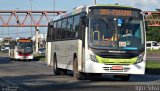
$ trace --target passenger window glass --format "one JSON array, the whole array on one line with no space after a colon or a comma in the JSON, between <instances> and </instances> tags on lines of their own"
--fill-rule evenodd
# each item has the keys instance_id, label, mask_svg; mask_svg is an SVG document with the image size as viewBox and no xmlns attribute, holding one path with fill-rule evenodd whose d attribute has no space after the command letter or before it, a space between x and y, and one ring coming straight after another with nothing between
<instances>
[{"instance_id":1,"label":"passenger window glass","mask_svg":"<svg viewBox=\"0 0 160 91\"><path fill-rule=\"evenodd\" d=\"M68 19L67 30L67 38L72 38L73 28L73 17L72 17Z\"/></svg>"},{"instance_id":2,"label":"passenger window glass","mask_svg":"<svg viewBox=\"0 0 160 91\"><path fill-rule=\"evenodd\" d=\"M74 36L73 34L74 38L78 38L79 27L79 23L80 15L78 15L74 17L74 23L73 28Z\"/></svg>"}]
</instances>

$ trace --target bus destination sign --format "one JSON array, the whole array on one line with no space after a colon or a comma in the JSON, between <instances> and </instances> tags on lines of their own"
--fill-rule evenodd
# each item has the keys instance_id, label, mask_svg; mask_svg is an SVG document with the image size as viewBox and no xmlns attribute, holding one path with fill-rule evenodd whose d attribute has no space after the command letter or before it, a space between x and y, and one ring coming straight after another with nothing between
<instances>
[{"instance_id":1,"label":"bus destination sign","mask_svg":"<svg viewBox=\"0 0 160 91\"><path fill-rule=\"evenodd\" d=\"M128 10L130 9L126 10L128 9L94 9L91 11L93 15L101 15L114 16L121 16L134 17L139 17L140 11L132 10Z\"/></svg>"},{"instance_id":2,"label":"bus destination sign","mask_svg":"<svg viewBox=\"0 0 160 91\"><path fill-rule=\"evenodd\" d=\"M25 39L21 39L17 40L17 42L31 42L31 40Z\"/></svg>"},{"instance_id":3,"label":"bus destination sign","mask_svg":"<svg viewBox=\"0 0 160 91\"><path fill-rule=\"evenodd\" d=\"M125 10L111 9L100 9L99 12L99 14L104 15L111 15L124 16L132 16L132 11L130 10Z\"/></svg>"}]
</instances>

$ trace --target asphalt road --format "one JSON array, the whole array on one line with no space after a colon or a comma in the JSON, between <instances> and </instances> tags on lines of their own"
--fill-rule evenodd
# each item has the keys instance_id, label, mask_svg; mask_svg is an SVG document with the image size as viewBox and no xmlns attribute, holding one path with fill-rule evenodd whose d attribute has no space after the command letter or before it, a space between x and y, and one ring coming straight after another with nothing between
<instances>
[{"instance_id":1,"label":"asphalt road","mask_svg":"<svg viewBox=\"0 0 160 91\"><path fill-rule=\"evenodd\" d=\"M149 61L160 62L160 57L147 57L147 61Z\"/></svg>"},{"instance_id":2,"label":"asphalt road","mask_svg":"<svg viewBox=\"0 0 160 91\"><path fill-rule=\"evenodd\" d=\"M82 80L80 81L75 79L71 76L67 75L59 76L54 76L52 72L52 67L47 66L46 64L41 62L35 61L30 61L32 62L26 61L9 61L9 58L4 56L3 56L1 57L0 58L0 84L1 86L0 91L2 90L3 91L160 91L160 75L131 75L131 80L128 82L123 82L118 79L113 78L112 76L104 75L100 77L90 77L90 80Z\"/></svg>"}]
</instances>

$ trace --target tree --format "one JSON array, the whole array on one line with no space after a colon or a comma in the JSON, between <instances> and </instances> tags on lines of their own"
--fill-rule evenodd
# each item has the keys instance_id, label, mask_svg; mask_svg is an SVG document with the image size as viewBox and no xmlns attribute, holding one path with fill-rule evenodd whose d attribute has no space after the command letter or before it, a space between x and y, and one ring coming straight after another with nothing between
<instances>
[{"instance_id":1,"label":"tree","mask_svg":"<svg viewBox=\"0 0 160 91\"><path fill-rule=\"evenodd\" d=\"M147 39L147 41L156 41L160 42L160 27L148 27L148 29L146 33Z\"/></svg>"}]
</instances>

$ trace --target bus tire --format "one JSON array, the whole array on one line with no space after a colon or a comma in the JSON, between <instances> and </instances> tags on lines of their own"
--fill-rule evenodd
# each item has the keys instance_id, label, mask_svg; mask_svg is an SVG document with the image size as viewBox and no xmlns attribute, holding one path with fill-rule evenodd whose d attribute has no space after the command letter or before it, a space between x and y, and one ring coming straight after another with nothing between
<instances>
[{"instance_id":1,"label":"bus tire","mask_svg":"<svg viewBox=\"0 0 160 91\"><path fill-rule=\"evenodd\" d=\"M129 81L130 79L130 74L126 75L128 76L121 76L121 81Z\"/></svg>"},{"instance_id":2,"label":"bus tire","mask_svg":"<svg viewBox=\"0 0 160 91\"><path fill-rule=\"evenodd\" d=\"M13 58L11 58L11 61L15 61L15 59Z\"/></svg>"},{"instance_id":3,"label":"bus tire","mask_svg":"<svg viewBox=\"0 0 160 91\"><path fill-rule=\"evenodd\" d=\"M60 75L67 75L67 70L65 69L59 69L60 71Z\"/></svg>"},{"instance_id":4,"label":"bus tire","mask_svg":"<svg viewBox=\"0 0 160 91\"><path fill-rule=\"evenodd\" d=\"M30 62L33 60L31 59L27 60Z\"/></svg>"},{"instance_id":5,"label":"bus tire","mask_svg":"<svg viewBox=\"0 0 160 91\"><path fill-rule=\"evenodd\" d=\"M14 58L10 58L10 61L14 60L12 59Z\"/></svg>"},{"instance_id":6,"label":"bus tire","mask_svg":"<svg viewBox=\"0 0 160 91\"><path fill-rule=\"evenodd\" d=\"M60 75L60 70L57 66L57 60L56 56L54 56L53 65L53 71L54 75Z\"/></svg>"},{"instance_id":7,"label":"bus tire","mask_svg":"<svg viewBox=\"0 0 160 91\"><path fill-rule=\"evenodd\" d=\"M84 74L78 71L78 61L76 56L73 61L73 77L79 80L84 80L85 78Z\"/></svg>"}]
</instances>

